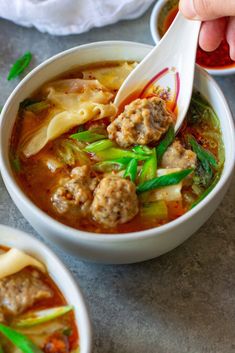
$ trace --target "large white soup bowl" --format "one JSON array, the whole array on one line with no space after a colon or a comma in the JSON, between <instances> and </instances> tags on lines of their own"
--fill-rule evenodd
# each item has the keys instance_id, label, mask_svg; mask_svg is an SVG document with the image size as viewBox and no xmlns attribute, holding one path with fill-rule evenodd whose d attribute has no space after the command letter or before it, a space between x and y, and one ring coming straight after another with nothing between
<instances>
[{"instance_id":1,"label":"large white soup bowl","mask_svg":"<svg viewBox=\"0 0 235 353\"><path fill-rule=\"evenodd\" d=\"M208 219L218 206L225 194L230 182L234 166L235 146L234 128L231 114L223 94L213 79L202 68L196 67L195 87L207 98L214 108L220 119L226 155L225 165L221 178L216 186L208 196L194 208L176 220L160 227L138 232L122 234L98 234L81 231L66 226L50 217L36 206L24 193L15 181L9 162L9 142L20 102L30 95L45 82L76 66L98 62L117 60L129 60L140 61L151 51L151 46L130 42L111 41L113 42L104 42L94 43L77 47L61 53L44 62L30 73L17 87L10 96L2 111L1 124L1 146L0 163L2 175L7 188L14 202L25 217L41 235L75 256L91 261L107 263L129 263L141 261L156 257L173 249L184 241L200 227Z\"/></svg>"},{"instance_id":2,"label":"large white soup bowl","mask_svg":"<svg viewBox=\"0 0 235 353\"><path fill-rule=\"evenodd\" d=\"M88 313L84 299L80 289L74 280L71 274L57 256L46 246L38 240L21 231L0 224L0 246L4 246L10 248L14 247L23 251L44 263L50 276L56 284L63 294L66 300L69 304L74 306L75 316L79 335L80 347L80 353L91 353L91 327Z\"/></svg>"}]
</instances>

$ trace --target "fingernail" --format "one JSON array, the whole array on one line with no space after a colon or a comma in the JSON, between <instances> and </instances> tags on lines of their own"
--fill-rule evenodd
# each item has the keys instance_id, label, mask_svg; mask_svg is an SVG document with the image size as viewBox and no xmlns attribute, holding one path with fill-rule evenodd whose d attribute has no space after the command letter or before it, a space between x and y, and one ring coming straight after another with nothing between
<instances>
[{"instance_id":1,"label":"fingernail","mask_svg":"<svg viewBox=\"0 0 235 353\"><path fill-rule=\"evenodd\" d=\"M194 5L194 0L181 0L180 5L180 9L183 14L188 18L192 19L196 19L197 18L197 14Z\"/></svg>"}]
</instances>

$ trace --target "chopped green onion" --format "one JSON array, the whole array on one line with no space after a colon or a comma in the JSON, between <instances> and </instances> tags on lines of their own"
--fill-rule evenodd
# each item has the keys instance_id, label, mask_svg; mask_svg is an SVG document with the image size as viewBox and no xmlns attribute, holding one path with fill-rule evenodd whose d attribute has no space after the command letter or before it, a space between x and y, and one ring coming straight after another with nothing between
<instances>
[{"instance_id":1,"label":"chopped green onion","mask_svg":"<svg viewBox=\"0 0 235 353\"><path fill-rule=\"evenodd\" d=\"M11 68L7 78L9 81L15 78L21 74L29 64L32 58L32 55L29 51L27 52L15 62Z\"/></svg>"},{"instance_id":2,"label":"chopped green onion","mask_svg":"<svg viewBox=\"0 0 235 353\"><path fill-rule=\"evenodd\" d=\"M38 102L31 104L27 105L27 107L25 109L34 113L40 113L40 112L45 110L49 108L50 106L50 104L49 103L45 101L40 101L42 102Z\"/></svg>"},{"instance_id":3,"label":"chopped green onion","mask_svg":"<svg viewBox=\"0 0 235 353\"><path fill-rule=\"evenodd\" d=\"M114 143L111 141L107 139L103 140L101 140L94 142L91 144L85 147L84 149L86 152L95 153L104 150L113 146L114 146Z\"/></svg>"},{"instance_id":4,"label":"chopped green onion","mask_svg":"<svg viewBox=\"0 0 235 353\"><path fill-rule=\"evenodd\" d=\"M192 173L193 169L186 169L181 171L165 175L158 177L155 178L145 182L137 186L137 192L138 194L159 188L177 184L180 182L191 173Z\"/></svg>"},{"instance_id":5,"label":"chopped green onion","mask_svg":"<svg viewBox=\"0 0 235 353\"><path fill-rule=\"evenodd\" d=\"M70 137L77 140L85 142L89 142L89 143L104 139L107 137L105 136L100 134L94 133L90 131L86 130L88 131L77 132L79 133L73 134Z\"/></svg>"},{"instance_id":6,"label":"chopped green onion","mask_svg":"<svg viewBox=\"0 0 235 353\"><path fill-rule=\"evenodd\" d=\"M153 151L153 150L146 146L138 145L136 147L135 145L132 149L132 151L138 154L149 155L151 155Z\"/></svg>"},{"instance_id":7,"label":"chopped green onion","mask_svg":"<svg viewBox=\"0 0 235 353\"><path fill-rule=\"evenodd\" d=\"M124 158L129 158L133 159L142 160L148 159L148 156L144 155L137 154L129 150L125 150L113 147L110 148L96 153L97 157L102 160L108 160Z\"/></svg>"},{"instance_id":8,"label":"chopped green onion","mask_svg":"<svg viewBox=\"0 0 235 353\"><path fill-rule=\"evenodd\" d=\"M198 158L201 162L206 171L207 168L208 170L208 164L217 170L218 166L217 162L213 154L202 147L196 140L192 135L188 135L187 138L193 150L196 154Z\"/></svg>"},{"instance_id":9,"label":"chopped green onion","mask_svg":"<svg viewBox=\"0 0 235 353\"><path fill-rule=\"evenodd\" d=\"M72 310L73 310L73 306L60 306L62 307L57 307L49 309L38 311L33 312L24 317L20 318L16 321L14 323L14 327L30 327L47 322L64 315Z\"/></svg>"},{"instance_id":10,"label":"chopped green onion","mask_svg":"<svg viewBox=\"0 0 235 353\"><path fill-rule=\"evenodd\" d=\"M156 149L154 149L152 153L152 155L144 164L141 171L139 179L139 182L142 183L155 177L156 177L157 165Z\"/></svg>"},{"instance_id":11,"label":"chopped green onion","mask_svg":"<svg viewBox=\"0 0 235 353\"><path fill-rule=\"evenodd\" d=\"M105 161L96 163L93 167L95 171L107 173L113 171L117 171L124 170L128 164L131 160L131 158L119 158L121 159L111 160Z\"/></svg>"},{"instance_id":12,"label":"chopped green onion","mask_svg":"<svg viewBox=\"0 0 235 353\"><path fill-rule=\"evenodd\" d=\"M4 353L1 343L0 344L0 353Z\"/></svg>"},{"instance_id":13,"label":"chopped green onion","mask_svg":"<svg viewBox=\"0 0 235 353\"><path fill-rule=\"evenodd\" d=\"M194 208L194 207L202 201L214 188L218 182L220 178L220 173L217 173L214 178L214 179L210 185L199 197L191 206L190 209Z\"/></svg>"},{"instance_id":14,"label":"chopped green onion","mask_svg":"<svg viewBox=\"0 0 235 353\"><path fill-rule=\"evenodd\" d=\"M133 182L135 181L137 174L137 164L138 164L136 159L132 159L129 163L124 174L124 178L128 178Z\"/></svg>"},{"instance_id":15,"label":"chopped green onion","mask_svg":"<svg viewBox=\"0 0 235 353\"><path fill-rule=\"evenodd\" d=\"M160 219L167 219L168 217L168 210L166 202L164 200L160 200L155 202L145 204L141 207L140 212L141 217L149 217L153 219L155 218Z\"/></svg>"},{"instance_id":16,"label":"chopped green onion","mask_svg":"<svg viewBox=\"0 0 235 353\"><path fill-rule=\"evenodd\" d=\"M9 327L2 324L0 324L0 333L2 333L7 339L24 353L43 353L35 344L24 335L16 331Z\"/></svg>"},{"instance_id":17,"label":"chopped green onion","mask_svg":"<svg viewBox=\"0 0 235 353\"><path fill-rule=\"evenodd\" d=\"M174 127L175 126L171 125L166 134L163 140L159 143L157 147L156 146L157 158L158 163L159 165L164 154L169 146L174 141L175 135Z\"/></svg>"},{"instance_id":18,"label":"chopped green onion","mask_svg":"<svg viewBox=\"0 0 235 353\"><path fill-rule=\"evenodd\" d=\"M11 165L15 172L18 173L19 173L21 169L21 165L20 160L18 156L14 157L16 158L11 158Z\"/></svg>"}]
</instances>

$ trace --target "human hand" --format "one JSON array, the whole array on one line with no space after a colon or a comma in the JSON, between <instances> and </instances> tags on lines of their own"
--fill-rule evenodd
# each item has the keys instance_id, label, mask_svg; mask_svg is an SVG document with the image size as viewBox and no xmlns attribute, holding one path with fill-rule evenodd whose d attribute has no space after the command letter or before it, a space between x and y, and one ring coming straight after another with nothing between
<instances>
[{"instance_id":1,"label":"human hand","mask_svg":"<svg viewBox=\"0 0 235 353\"><path fill-rule=\"evenodd\" d=\"M202 49L206 51L212 51L216 49L220 44L225 37L230 47L230 56L232 60L235 60L235 0L180 0L179 6L180 10L187 18L197 20L202 20L203 22L200 33L199 38L199 44Z\"/></svg>"}]
</instances>

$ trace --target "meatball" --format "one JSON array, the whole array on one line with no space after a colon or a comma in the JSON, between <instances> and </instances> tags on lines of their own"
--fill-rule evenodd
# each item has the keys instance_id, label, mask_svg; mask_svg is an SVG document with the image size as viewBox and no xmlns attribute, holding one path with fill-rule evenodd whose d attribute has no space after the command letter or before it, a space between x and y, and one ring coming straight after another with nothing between
<instances>
[{"instance_id":1,"label":"meatball","mask_svg":"<svg viewBox=\"0 0 235 353\"><path fill-rule=\"evenodd\" d=\"M112 175L103 178L95 190L94 199L91 206L91 210L94 220L106 227L114 227L118 224L126 223L132 219L138 212L138 199L136 193L136 188L134 184L130 181L117 176Z\"/></svg>"},{"instance_id":2,"label":"meatball","mask_svg":"<svg viewBox=\"0 0 235 353\"><path fill-rule=\"evenodd\" d=\"M161 137L169 128L169 127L173 122L173 117L171 113L167 111L165 102L161 99L157 97L153 97L148 99L137 99L126 106L124 112L117 117L107 128L109 138L116 141L121 147L128 147L135 144L146 145L152 143L157 142Z\"/></svg>"},{"instance_id":3,"label":"meatball","mask_svg":"<svg viewBox=\"0 0 235 353\"><path fill-rule=\"evenodd\" d=\"M56 189L52 196L51 200L54 206L58 213L63 214L69 212L73 212L78 213L83 216L85 216L89 213L91 204L93 199L93 193L98 183L98 179L94 176L92 176L91 171L89 166L80 166L82 167L77 167L72 170L69 178L62 179L60 182L60 186Z\"/></svg>"},{"instance_id":4,"label":"meatball","mask_svg":"<svg viewBox=\"0 0 235 353\"><path fill-rule=\"evenodd\" d=\"M15 316L22 313L29 308L39 301L47 298L51 298L53 294L52 290L40 279L40 274L36 271L31 272L26 269L21 271L10 276L4 278L0 280L0 310L2 308L9 313ZM3 313L0 321L4 318Z\"/></svg>"},{"instance_id":5,"label":"meatball","mask_svg":"<svg viewBox=\"0 0 235 353\"><path fill-rule=\"evenodd\" d=\"M188 150L184 148L181 144L179 140L175 140L168 148L164 154L162 159L161 166L164 168L179 168L184 169L191 168L195 168L196 164L196 159L197 159L196 155L192 150Z\"/></svg>"}]
</instances>

